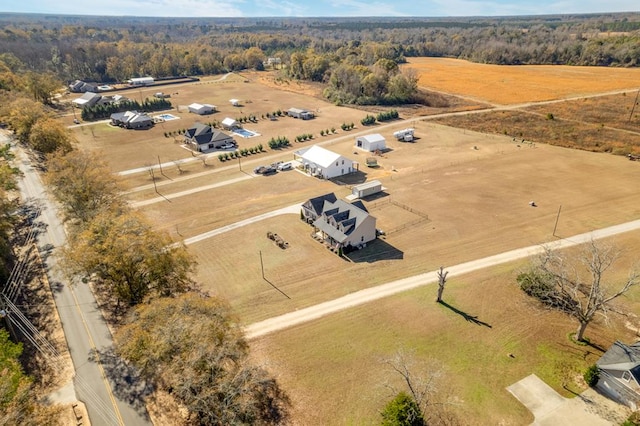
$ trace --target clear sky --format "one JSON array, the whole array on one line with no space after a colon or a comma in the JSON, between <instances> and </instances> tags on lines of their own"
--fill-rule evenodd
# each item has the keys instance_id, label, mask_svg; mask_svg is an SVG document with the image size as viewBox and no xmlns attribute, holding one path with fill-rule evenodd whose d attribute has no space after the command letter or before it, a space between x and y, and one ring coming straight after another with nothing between
<instances>
[{"instance_id":1,"label":"clear sky","mask_svg":"<svg viewBox=\"0 0 640 426\"><path fill-rule=\"evenodd\" d=\"M640 11L640 0L113 0L112 0L1 0L0 12L44 13L94 15L188 17L288 17L341 16L345 17L362 16L419 16L426 17L449 16L493 16L615 12Z\"/></svg>"}]
</instances>

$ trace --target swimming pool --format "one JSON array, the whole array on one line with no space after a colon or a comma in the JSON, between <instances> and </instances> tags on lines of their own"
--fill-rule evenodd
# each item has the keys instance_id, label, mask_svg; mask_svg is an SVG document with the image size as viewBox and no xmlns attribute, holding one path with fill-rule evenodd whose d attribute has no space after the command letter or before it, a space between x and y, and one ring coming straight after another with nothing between
<instances>
[{"instance_id":1,"label":"swimming pool","mask_svg":"<svg viewBox=\"0 0 640 426\"><path fill-rule=\"evenodd\" d=\"M164 121L168 121L178 119L180 118L174 115L165 113L166 114L161 114L155 117L163 119Z\"/></svg>"},{"instance_id":2,"label":"swimming pool","mask_svg":"<svg viewBox=\"0 0 640 426\"><path fill-rule=\"evenodd\" d=\"M256 132L241 128L237 128L233 130L233 134L234 133L244 138L248 138L256 136L259 136L260 134Z\"/></svg>"}]
</instances>

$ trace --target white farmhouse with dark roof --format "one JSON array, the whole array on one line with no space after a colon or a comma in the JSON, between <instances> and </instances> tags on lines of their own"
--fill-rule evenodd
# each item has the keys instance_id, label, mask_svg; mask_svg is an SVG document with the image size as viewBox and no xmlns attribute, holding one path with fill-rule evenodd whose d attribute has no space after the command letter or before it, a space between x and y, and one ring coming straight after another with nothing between
<instances>
[{"instance_id":1,"label":"white farmhouse with dark roof","mask_svg":"<svg viewBox=\"0 0 640 426\"><path fill-rule=\"evenodd\" d=\"M341 155L316 145L307 149L297 151L294 155L300 162L303 169L312 175L326 179L329 179L347 174L354 171L353 161Z\"/></svg>"},{"instance_id":2,"label":"white farmhouse with dark roof","mask_svg":"<svg viewBox=\"0 0 640 426\"><path fill-rule=\"evenodd\" d=\"M312 223L317 235L329 246L334 249L342 249L349 250L363 247L369 242L376 239L376 218L370 215L362 202L358 201L351 203L336 198L335 194L330 193L306 201L302 207L303 216L307 222Z\"/></svg>"}]
</instances>

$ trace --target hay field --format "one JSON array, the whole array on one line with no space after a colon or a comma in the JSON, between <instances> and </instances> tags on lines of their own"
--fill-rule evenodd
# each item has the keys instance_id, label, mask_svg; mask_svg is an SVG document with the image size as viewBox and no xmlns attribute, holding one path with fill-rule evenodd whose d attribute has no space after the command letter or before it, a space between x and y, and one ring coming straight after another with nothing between
<instances>
[{"instance_id":1,"label":"hay field","mask_svg":"<svg viewBox=\"0 0 640 426\"><path fill-rule=\"evenodd\" d=\"M517 66L509 66L474 63L462 60L447 58L407 58L407 67L416 70L419 74L419 85L426 88L471 98L487 102L506 105L582 96L611 91L640 89L640 69L634 68L590 67L544 65L536 66L525 65Z\"/></svg>"}]
</instances>

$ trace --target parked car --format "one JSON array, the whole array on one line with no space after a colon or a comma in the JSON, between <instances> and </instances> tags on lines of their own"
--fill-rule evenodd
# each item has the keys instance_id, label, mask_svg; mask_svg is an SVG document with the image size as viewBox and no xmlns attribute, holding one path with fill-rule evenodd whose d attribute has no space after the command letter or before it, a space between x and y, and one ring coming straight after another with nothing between
<instances>
[{"instance_id":1,"label":"parked car","mask_svg":"<svg viewBox=\"0 0 640 426\"><path fill-rule=\"evenodd\" d=\"M287 163L282 163L277 166L277 170L281 171L290 170L293 168L292 164L289 162L285 162Z\"/></svg>"},{"instance_id":2,"label":"parked car","mask_svg":"<svg viewBox=\"0 0 640 426\"><path fill-rule=\"evenodd\" d=\"M221 149L230 149L235 148L235 145L231 143L225 143L218 148Z\"/></svg>"},{"instance_id":3,"label":"parked car","mask_svg":"<svg viewBox=\"0 0 640 426\"><path fill-rule=\"evenodd\" d=\"M276 169L272 167L266 167L262 170L261 174L265 176L270 175L277 173L277 169Z\"/></svg>"}]
</instances>

